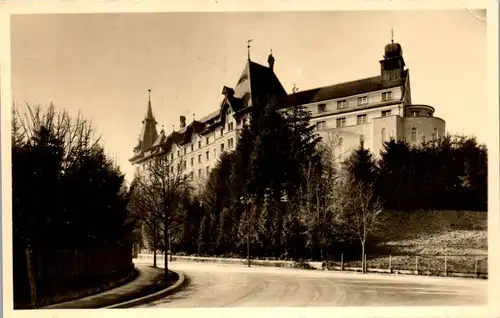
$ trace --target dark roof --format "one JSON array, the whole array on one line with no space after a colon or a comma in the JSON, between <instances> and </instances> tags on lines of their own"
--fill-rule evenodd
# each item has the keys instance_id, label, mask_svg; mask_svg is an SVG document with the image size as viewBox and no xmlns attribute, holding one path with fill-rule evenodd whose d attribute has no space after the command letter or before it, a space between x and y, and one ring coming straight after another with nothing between
<instances>
[{"instance_id":1,"label":"dark roof","mask_svg":"<svg viewBox=\"0 0 500 318\"><path fill-rule=\"evenodd\" d=\"M280 97L288 95L287 94L281 83L274 72L274 71L269 68L249 60L250 77L251 89L251 93L254 103L260 98L266 98L270 95L275 95Z\"/></svg>"},{"instance_id":2,"label":"dark roof","mask_svg":"<svg viewBox=\"0 0 500 318\"><path fill-rule=\"evenodd\" d=\"M361 94L373 91L380 90L405 85L407 75L409 70L405 70L401 79L392 81L382 81L381 76L377 76L344 83L307 90L288 95L286 99L288 105L299 105L306 104L350 96L352 95Z\"/></svg>"},{"instance_id":3,"label":"dark roof","mask_svg":"<svg viewBox=\"0 0 500 318\"><path fill-rule=\"evenodd\" d=\"M248 61L236 86L246 80L250 80L250 91L244 90L242 95L239 98L234 96L234 89L226 86L223 87L222 93L225 95L218 109L211 113L174 132L167 136L160 134L154 142L151 148L151 154L155 154L161 149L167 153L174 143L180 145L184 144L190 141L194 133L202 135L207 132L212 131L215 127L224 122L226 105L230 105L235 113L243 113L251 103L253 105L259 100L266 98L271 95L278 96L283 98L288 95L276 75L270 68L251 61ZM140 160L144 159L144 154L148 151L144 151L134 156L130 161Z\"/></svg>"}]
</instances>

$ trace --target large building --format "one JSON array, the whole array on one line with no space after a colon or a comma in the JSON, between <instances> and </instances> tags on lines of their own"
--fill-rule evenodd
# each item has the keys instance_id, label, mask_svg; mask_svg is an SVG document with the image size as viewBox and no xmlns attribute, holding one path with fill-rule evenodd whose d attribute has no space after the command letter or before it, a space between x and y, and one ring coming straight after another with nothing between
<instances>
[{"instance_id":1,"label":"large building","mask_svg":"<svg viewBox=\"0 0 500 318\"><path fill-rule=\"evenodd\" d=\"M380 74L376 76L299 92L293 92L288 95L274 72L274 57L269 54L267 67L248 59L243 71L234 88L223 86L222 91L223 97L218 109L204 117L187 124L185 116L180 116L180 129L169 134L162 129L158 135L151 105L149 101L138 144L134 149L134 155L130 160L138 173L144 168L144 164L155 155L170 156L173 170L175 165L194 181L204 182L222 152L234 150L239 137L240 130L249 120L249 110L260 101L265 101L269 94L285 99L288 106L304 105L312 114L311 124L316 125L318 133L322 136L324 141L333 145L332 151L340 160L361 142L377 156L385 141L391 138L399 139L404 138L412 145L445 133L445 120L434 116L434 108L428 105L412 104L409 70L405 66L401 44L391 42L385 48L383 59L379 61L381 68Z\"/></svg>"}]
</instances>

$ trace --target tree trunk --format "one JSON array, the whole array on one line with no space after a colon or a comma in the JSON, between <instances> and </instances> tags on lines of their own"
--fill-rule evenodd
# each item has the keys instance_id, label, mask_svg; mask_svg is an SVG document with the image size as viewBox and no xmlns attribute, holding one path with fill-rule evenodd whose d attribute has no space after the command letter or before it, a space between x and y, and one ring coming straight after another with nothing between
<instances>
[{"instance_id":1,"label":"tree trunk","mask_svg":"<svg viewBox=\"0 0 500 318\"><path fill-rule=\"evenodd\" d=\"M26 247L25 252L26 256L27 274L30 287L31 306L35 309L38 308L38 303L37 290L35 273L35 269L33 257L33 249L30 247Z\"/></svg>"},{"instance_id":2,"label":"tree trunk","mask_svg":"<svg viewBox=\"0 0 500 318\"><path fill-rule=\"evenodd\" d=\"M157 252L156 235L156 224L153 224L153 267L157 268Z\"/></svg>"},{"instance_id":3,"label":"tree trunk","mask_svg":"<svg viewBox=\"0 0 500 318\"><path fill-rule=\"evenodd\" d=\"M170 253L169 252L170 256L170 261L172 261L172 253L173 255L172 251L171 238L170 233L168 237L169 243L169 247L168 249Z\"/></svg>"},{"instance_id":4,"label":"tree trunk","mask_svg":"<svg viewBox=\"0 0 500 318\"><path fill-rule=\"evenodd\" d=\"M165 254L164 259L164 281L166 281L168 277L168 249L167 251L168 244L169 232L167 224L167 222L165 222L165 226L164 245Z\"/></svg>"},{"instance_id":5,"label":"tree trunk","mask_svg":"<svg viewBox=\"0 0 500 318\"><path fill-rule=\"evenodd\" d=\"M362 273L365 273L366 269L366 265L365 252L365 242L360 243L362 244Z\"/></svg>"}]
</instances>

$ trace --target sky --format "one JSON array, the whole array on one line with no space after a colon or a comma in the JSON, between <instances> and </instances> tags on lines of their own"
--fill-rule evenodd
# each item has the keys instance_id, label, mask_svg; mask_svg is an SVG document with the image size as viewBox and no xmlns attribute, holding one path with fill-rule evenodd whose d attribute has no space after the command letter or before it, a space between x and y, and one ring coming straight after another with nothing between
<instances>
[{"instance_id":1,"label":"sky","mask_svg":"<svg viewBox=\"0 0 500 318\"><path fill-rule=\"evenodd\" d=\"M476 136L480 142L485 142L488 130L484 120L487 107L486 31L485 12L439 10L435 11L384 11L271 12L76 14L19 15L11 17L12 100L20 107L26 104L46 106L52 102L59 109L65 109L75 116L80 110L86 118L92 119L93 125L101 136L108 154L117 161L127 180L131 181L133 168L128 159L133 155L147 107L149 88L158 131L164 126L167 133L179 127L179 116L184 114L189 122L217 109L223 97L221 93L224 85L234 87L246 63L248 38L252 39L250 52L252 61L265 65L271 48L275 59L275 72L289 94L294 86L302 90L378 75L385 45L391 42L391 28L394 28L394 40L402 45L405 61L410 73L413 104L429 104L436 109L435 116L445 119L447 132Z\"/></svg>"}]
</instances>

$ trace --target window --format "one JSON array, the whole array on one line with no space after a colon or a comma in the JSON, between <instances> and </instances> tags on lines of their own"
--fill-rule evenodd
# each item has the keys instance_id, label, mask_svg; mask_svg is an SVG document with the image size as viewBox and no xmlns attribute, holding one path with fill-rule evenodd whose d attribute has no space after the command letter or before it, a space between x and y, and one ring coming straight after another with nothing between
<instances>
[{"instance_id":1,"label":"window","mask_svg":"<svg viewBox=\"0 0 500 318\"><path fill-rule=\"evenodd\" d=\"M181 169L181 164L179 163L177 163L177 171L180 171Z\"/></svg>"},{"instance_id":2,"label":"window","mask_svg":"<svg viewBox=\"0 0 500 318\"><path fill-rule=\"evenodd\" d=\"M224 144L223 142L220 146L220 151L223 152L224 150Z\"/></svg>"},{"instance_id":3,"label":"window","mask_svg":"<svg viewBox=\"0 0 500 318\"><path fill-rule=\"evenodd\" d=\"M177 156L178 157L182 156L181 155L180 149L179 151L178 149Z\"/></svg>"},{"instance_id":4,"label":"window","mask_svg":"<svg viewBox=\"0 0 500 318\"><path fill-rule=\"evenodd\" d=\"M185 146L184 151L184 155L188 154L187 153L187 148Z\"/></svg>"},{"instance_id":5,"label":"window","mask_svg":"<svg viewBox=\"0 0 500 318\"><path fill-rule=\"evenodd\" d=\"M392 100L392 92L386 92L382 93L382 101L387 101Z\"/></svg>"},{"instance_id":6,"label":"window","mask_svg":"<svg viewBox=\"0 0 500 318\"><path fill-rule=\"evenodd\" d=\"M318 105L317 106L317 111L318 113L322 113L326 111L326 104L320 104Z\"/></svg>"},{"instance_id":7,"label":"window","mask_svg":"<svg viewBox=\"0 0 500 318\"><path fill-rule=\"evenodd\" d=\"M358 115L357 118L357 123L358 125L366 123L367 119L366 115Z\"/></svg>"},{"instance_id":8,"label":"window","mask_svg":"<svg viewBox=\"0 0 500 318\"><path fill-rule=\"evenodd\" d=\"M437 139L438 133L437 128L434 128L432 135L433 140L434 139Z\"/></svg>"},{"instance_id":9,"label":"window","mask_svg":"<svg viewBox=\"0 0 500 318\"><path fill-rule=\"evenodd\" d=\"M194 177L194 172L192 171L191 170L190 175L191 181Z\"/></svg>"},{"instance_id":10,"label":"window","mask_svg":"<svg viewBox=\"0 0 500 318\"><path fill-rule=\"evenodd\" d=\"M174 158L174 154L172 152L171 156L171 160L175 159Z\"/></svg>"},{"instance_id":11,"label":"window","mask_svg":"<svg viewBox=\"0 0 500 318\"><path fill-rule=\"evenodd\" d=\"M192 156L190 160L191 160L191 166L195 165L194 164L194 159Z\"/></svg>"},{"instance_id":12,"label":"window","mask_svg":"<svg viewBox=\"0 0 500 318\"><path fill-rule=\"evenodd\" d=\"M391 110L386 110L381 112L382 116L381 114L382 117L386 117L390 115L391 114Z\"/></svg>"},{"instance_id":13,"label":"window","mask_svg":"<svg viewBox=\"0 0 500 318\"><path fill-rule=\"evenodd\" d=\"M227 124L228 126L228 131L232 131L234 128L234 123L232 122Z\"/></svg>"},{"instance_id":14,"label":"window","mask_svg":"<svg viewBox=\"0 0 500 318\"><path fill-rule=\"evenodd\" d=\"M201 163L202 156L200 153L198 156L198 163Z\"/></svg>"},{"instance_id":15,"label":"window","mask_svg":"<svg viewBox=\"0 0 500 318\"><path fill-rule=\"evenodd\" d=\"M326 128L326 122L324 121L321 121L317 122L317 128L318 130L322 130Z\"/></svg>"},{"instance_id":16,"label":"window","mask_svg":"<svg viewBox=\"0 0 500 318\"><path fill-rule=\"evenodd\" d=\"M381 133L381 138L382 142L385 142L386 136L386 128L382 128Z\"/></svg>"},{"instance_id":17,"label":"window","mask_svg":"<svg viewBox=\"0 0 500 318\"><path fill-rule=\"evenodd\" d=\"M206 160L209 160L209 151L206 151Z\"/></svg>"},{"instance_id":18,"label":"window","mask_svg":"<svg viewBox=\"0 0 500 318\"><path fill-rule=\"evenodd\" d=\"M337 101L337 109L343 109L347 108L347 101L345 100L340 100L342 101Z\"/></svg>"},{"instance_id":19,"label":"window","mask_svg":"<svg viewBox=\"0 0 500 318\"><path fill-rule=\"evenodd\" d=\"M202 147L202 142L200 141L198 141L198 148L201 149Z\"/></svg>"},{"instance_id":20,"label":"window","mask_svg":"<svg viewBox=\"0 0 500 318\"><path fill-rule=\"evenodd\" d=\"M412 111L411 114L414 118L415 117L419 116L419 111Z\"/></svg>"},{"instance_id":21,"label":"window","mask_svg":"<svg viewBox=\"0 0 500 318\"><path fill-rule=\"evenodd\" d=\"M198 169L198 177L201 177L202 170L200 169Z\"/></svg>"},{"instance_id":22,"label":"window","mask_svg":"<svg viewBox=\"0 0 500 318\"><path fill-rule=\"evenodd\" d=\"M209 176L209 171L210 167L208 165L206 168L206 175Z\"/></svg>"},{"instance_id":23,"label":"window","mask_svg":"<svg viewBox=\"0 0 500 318\"><path fill-rule=\"evenodd\" d=\"M417 140L417 130L414 126L411 130L411 140L412 142L416 142Z\"/></svg>"},{"instance_id":24,"label":"window","mask_svg":"<svg viewBox=\"0 0 500 318\"><path fill-rule=\"evenodd\" d=\"M187 167L187 162L185 159L183 162L183 168L186 169Z\"/></svg>"},{"instance_id":25,"label":"window","mask_svg":"<svg viewBox=\"0 0 500 318\"><path fill-rule=\"evenodd\" d=\"M223 126L220 130L220 136L222 137L224 133L224 128Z\"/></svg>"},{"instance_id":26,"label":"window","mask_svg":"<svg viewBox=\"0 0 500 318\"><path fill-rule=\"evenodd\" d=\"M210 144L209 143L209 137L207 137L206 140L206 145Z\"/></svg>"},{"instance_id":27,"label":"window","mask_svg":"<svg viewBox=\"0 0 500 318\"><path fill-rule=\"evenodd\" d=\"M346 125L346 118L344 117L345 118L340 118L336 119L336 126L337 128L341 127L345 127Z\"/></svg>"},{"instance_id":28,"label":"window","mask_svg":"<svg viewBox=\"0 0 500 318\"><path fill-rule=\"evenodd\" d=\"M194 145L192 143L191 148L191 152L195 151L194 150Z\"/></svg>"},{"instance_id":29,"label":"window","mask_svg":"<svg viewBox=\"0 0 500 318\"><path fill-rule=\"evenodd\" d=\"M228 139L228 147L230 150L233 146L234 145L233 138L229 138L231 139Z\"/></svg>"},{"instance_id":30,"label":"window","mask_svg":"<svg viewBox=\"0 0 500 318\"><path fill-rule=\"evenodd\" d=\"M359 97L358 100L358 105L364 105L368 104L368 100L367 96L362 96L364 97Z\"/></svg>"}]
</instances>

